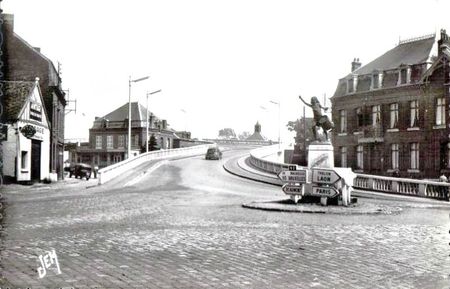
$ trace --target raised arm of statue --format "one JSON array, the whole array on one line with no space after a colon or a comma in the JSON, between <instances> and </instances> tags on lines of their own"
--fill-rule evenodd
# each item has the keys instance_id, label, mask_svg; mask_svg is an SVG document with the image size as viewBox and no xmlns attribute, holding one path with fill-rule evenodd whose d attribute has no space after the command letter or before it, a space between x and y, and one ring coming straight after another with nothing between
<instances>
[{"instance_id":1,"label":"raised arm of statue","mask_svg":"<svg viewBox=\"0 0 450 289\"><path fill-rule=\"evenodd\" d=\"M299 99L306 105L310 107L312 107L312 105L304 101L302 97L299 95Z\"/></svg>"}]
</instances>

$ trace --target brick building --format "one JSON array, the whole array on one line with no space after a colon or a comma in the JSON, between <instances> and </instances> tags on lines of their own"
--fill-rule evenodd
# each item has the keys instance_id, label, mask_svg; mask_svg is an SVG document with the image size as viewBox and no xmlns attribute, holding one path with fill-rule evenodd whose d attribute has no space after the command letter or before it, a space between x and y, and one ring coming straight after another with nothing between
<instances>
[{"instance_id":1,"label":"brick building","mask_svg":"<svg viewBox=\"0 0 450 289\"><path fill-rule=\"evenodd\" d=\"M1 16L4 22L2 26L3 31L4 43L3 53L4 65L3 69L4 73L4 79L8 81L34 81L38 76L40 89L44 100L44 105L48 115L48 120L50 123L50 158L49 163L52 179L63 179L63 173L64 132L64 111L66 103L65 94L61 86L61 79L51 60L41 53L40 49L32 46L14 32L14 15L10 14L2 14Z\"/></svg>"},{"instance_id":2,"label":"brick building","mask_svg":"<svg viewBox=\"0 0 450 289\"><path fill-rule=\"evenodd\" d=\"M333 133L333 141L336 166L351 167L358 172L373 174L418 178L435 178L443 173L450 174L450 149L449 134L450 130L449 103L450 42L445 30L441 30L439 40L433 35L402 41L395 47L363 67L357 58L352 63L352 72L340 80L332 100L332 117L336 127Z\"/></svg>"},{"instance_id":3,"label":"brick building","mask_svg":"<svg viewBox=\"0 0 450 289\"><path fill-rule=\"evenodd\" d=\"M98 166L101 168L121 161L126 159L128 140L128 103L127 103L102 117L96 117L92 127L89 131L89 142L80 144L72 154L71 162L81 162ZM146 108L137 102L131 102L131 152L133 156L145 151L146 127L146 117L147 115ZM176 132L168 127L167 121L159 119L149 111L149 136L154 135L156 139L158 148L163 149L169 149L174 148L174 140L180 139ZM186 134L190 135L187 131Z\"/></svg>"}]
</instances>

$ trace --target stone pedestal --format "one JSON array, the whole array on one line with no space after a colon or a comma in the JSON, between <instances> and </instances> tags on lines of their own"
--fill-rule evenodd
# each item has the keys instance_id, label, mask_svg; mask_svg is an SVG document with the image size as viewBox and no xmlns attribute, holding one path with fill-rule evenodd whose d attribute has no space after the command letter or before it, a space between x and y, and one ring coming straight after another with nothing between
<instances>
[{"instance_id":1,"label":"stone pedestal","mask_svg":"<svg viewBox=\"0 0 450 289\"><path fill-rule=\"evenodd\" d=\"M334 153L333 146L329 143L312 143L307 147L308 153L308 159L307 164L308 168L334 168Z\"/></svg>"}]
</instances>

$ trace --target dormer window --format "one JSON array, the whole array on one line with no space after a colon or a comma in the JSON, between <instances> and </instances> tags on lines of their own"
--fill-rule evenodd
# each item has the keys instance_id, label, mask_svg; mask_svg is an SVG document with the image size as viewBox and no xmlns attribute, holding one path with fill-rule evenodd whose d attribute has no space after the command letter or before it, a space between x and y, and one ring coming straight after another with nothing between
<instances>
[{"instance_id":1,"label":"dormer window","mask_svg":"<svg viewBox=\"0 0 450 289\"><path fill-rule=\"evenodd\" d=\"M352 93L356 92L358 79L358 75L353 75L353 77L347 81L347 93Z\"/></svg>"},{"instance_id":2,"label":"dormer window","mask_svg":"<svg viewBox=\"0 0 450 289\"><path fill-rule=\"evenodd\" d=\"M399 73L397 85L401 85L410 83L411 73L411 68L409 67L402 67L399 71Z\"/></svg>"},{"instance_id":3,"label":"dormer window","mask_svg":"<svg viewBox=\"0 0 450 289\"><path fill-rule=\"evenodd\" d=\"M371 80L371 89L377 89L381 88L382 84L382 80L383 74L378 72L373 72Z\"/></svg>"}]
</instances>

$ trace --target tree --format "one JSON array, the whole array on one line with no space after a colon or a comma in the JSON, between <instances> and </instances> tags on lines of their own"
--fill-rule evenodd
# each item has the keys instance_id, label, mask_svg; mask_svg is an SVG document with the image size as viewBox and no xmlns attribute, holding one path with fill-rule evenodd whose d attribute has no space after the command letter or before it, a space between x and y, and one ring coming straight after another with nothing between
<instances>
[{"instance_id":1,"label":"tree","mask_svg":"<svg viewBox=\"0 0 450 289\"><path fill-rule=\"evenodd\" d=\"M245 131L238 135L239 140L246 140L251 134L250 132L246 131Z\"/></svg>"},{"instance_id":2,"label":"tree","mask_svg":"<svg viewBox=\"0 0 450 289\"><path fill-rule=\"evenodd\" d=\"M149 151L159 150L160 148L158 147L156 138L154 134L151 134L149 141Z\"/></svg>"},{"instance_id":3,"label":"tree","mask_svg":"<svg viewBox=\"0 0 450 289\"><path fill-rule=\"evenodd\" d=\"M295 140L296 144L302 144L304 141L309 142L313 140L314 136L312 130L313 122L314 122L313 118L306 118L306 125L305 124L305 119L301 118L294 121L289 121L287 125L286 125L289 131L295 131L296 133Z\"/></svg>"},{"instance_id":4,"label":"tree","mask_svg":"<svg viewBox=\"0 0 450 289\"><path fill-rule=\"evenodd\" d=\"M226 128L219 130L219 138L229 139L236 138L236 135L233 129L231 128Z\"/></svg>"}]
</instances>

